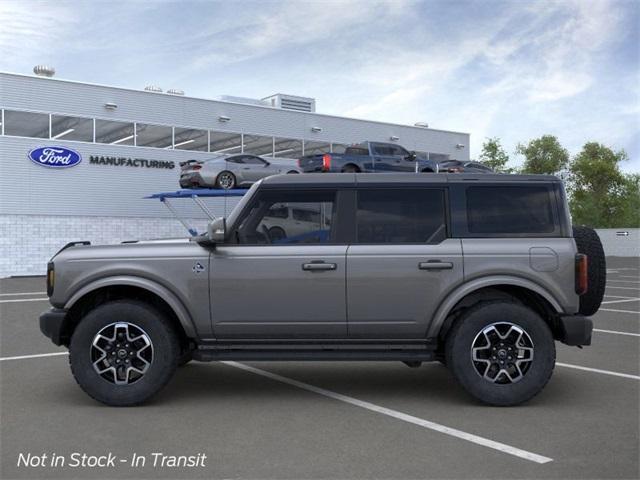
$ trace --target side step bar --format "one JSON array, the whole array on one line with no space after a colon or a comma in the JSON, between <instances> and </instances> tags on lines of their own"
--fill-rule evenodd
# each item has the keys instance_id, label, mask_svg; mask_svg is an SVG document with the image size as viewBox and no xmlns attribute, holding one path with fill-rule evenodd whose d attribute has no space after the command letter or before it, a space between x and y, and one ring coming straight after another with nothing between
<instances>
[{"instance_id":1,"label":"side step bar","mask_svg":"<svg viewBox=\"0 0 640 480\"><path fill-rule=\"evenodd\" d=\"M311 348L306 344L302 349L290 346L279 346L275 348L269 348L253 345L251 349L244 346L237 348L231 346L215 347L201 346L193 352L193 359L201 361L234 360L247 361L286 361L290 360L307 361L395 361L414 362L431 361L436 359L435 349L426 347L418 348L349 348L343 345L332 348L327 346Z\"/></svg>"}]
</instances>

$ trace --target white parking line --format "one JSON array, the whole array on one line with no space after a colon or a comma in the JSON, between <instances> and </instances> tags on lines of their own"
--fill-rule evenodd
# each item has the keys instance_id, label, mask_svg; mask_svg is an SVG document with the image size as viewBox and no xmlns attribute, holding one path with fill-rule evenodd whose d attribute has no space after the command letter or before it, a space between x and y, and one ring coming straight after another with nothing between
<instances>
[{"instance_id":1,"label":"white parking line","mask_svg":"<svg viewBox=\"0 0 640 480\"><path fill-rule=\"evenodd\" d=\"M640 334L636 333L607 330L601 329L593 329L594 332L606 333L630 336L640 337Z\"/></svg>"},{"instance_id":2,"label":"white parking line","mask_svg":"<svg viewBox=\"0 0 640 480\"><path fill-rule=\"evenodd\" d=\"M620 283L639 284L640 284L640 281L630 280L621 280L613 279L609 279L608 278L607 283L611 282Z\"/></svg>"},{"instance_id":3,"label":"white parking line","mask_svg":"<svg viewBox=\"0 0 640 480\"><path fill-rule=\"evenodd\" d=\"M237 362L223 361L223 364L244 370L270 379L293 386L321 395L391 417L416 425L499 451L540 464L551 462L553 459L530 452L482 437L413 416L352 397L318 387Z\"/></svg>"},{"instance_id":4,"label":"white parking line","mask_svg":"<svg viewBox=\"0 0 640 480\"><path fill-rule=\"evenodd\" d=\"M23 299L0 300L0 303L14 303L22 302L43 301L47 301L50 299L47 297L42 297L44 298Z\"/></svg>"},{"instance_id":5,"label":"white parking line","mask_svg":"<svg viewBox=\"0 0 640 480\"><path fill-rule=\"evenodd\" d=\"M11 293L4 293L0 294L0 296L16 296L33 295L37 295L44 294L47 292L42 292L38 291L40 292L31 292Z\"/></svg>"},{"instance_id":6,"label":"white parking line","mask_svg":"<svg viewBox=\"0 0 640 480\"><path fill-rule=\"evenodd\" d=\"M638 275L631 276L627 275L619 275L619 278L624 278L637 279L639 278Z\"/></svg>"},{"instance_id":7,"label":"white parking line","mask_svg":"<svg viewBox=\"0 0 640 480\"><path fill-rule=\"evenodd\" d=\"M575 365L556 362L556 366L558 366L580 370L597 373L626 378L637 380L640 380L640 376L622 373L592 368Z\"/></svg>"},{"instance_id":8,"label":"white parking line","mask_svg":"<svg viewBox=\"0 0 640 480\"><path fill-rule=\"evenodd\" d=\"M600 308L598 311L603 311L621 313L629 313L633 314L640 315L640 312L636 311L627 310L613 309Z\"/></svg>"},{"instance_id":9,"label":"white parking line","mask_svg":"<svg viewBox=\"0 0 640 480\"><path fill-rule=\"evenodd\" d=\"M602 304L607 304L620 303L636 301L640 300L640 298L625 298L627 299L611 300L607 301L603 301Z\"/></svg>"},{"instance_id":10,"label":"white parking line","mask_svg":"<svg viewBox=\"0 0 640 480\"><path fill-rule=\"evenodd\" d=\"M55 356L69 355L68 354L68 352L64 351L66 352L59 352L40 354L28 355L18 356L6 357L2 357L1 356L0 361L17 360L36 358Z\"/></svg>"},{"instance_id":11,"label":"white parking line","mask_svg":"<svg viewBox=\"0 0 640 480\"><path fill-rule=\"evenodd\" d=\"M640 287L626 287L610 285L607 284L606 287L608 289L615 289L628 290L632 290L640 292Z\"/></svg>"}]
</instances>

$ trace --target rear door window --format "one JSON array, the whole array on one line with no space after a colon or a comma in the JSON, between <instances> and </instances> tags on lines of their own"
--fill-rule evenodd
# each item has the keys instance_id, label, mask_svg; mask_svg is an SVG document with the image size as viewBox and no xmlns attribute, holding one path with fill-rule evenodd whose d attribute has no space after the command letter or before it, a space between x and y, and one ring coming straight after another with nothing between
<instances>
[{"instance_id":1,"label":"rear door window","mask_svg":"<svg viewBox=\"0 0 640 480\"><path fill-rule=\"evenodd\" d=\"M538 234L549 234L555 232L557 228L557 223L555 219L551 192L547 186L499 186L493 185L472 187L466 189L467 224L470 234L524 234L534 236Z\"/></svg>"},{"instance_id":2,"label":"rear door window","mask_svg":"<svg viewBox=\"0 0 640 480\"><path fill-rule=\"evenodd\" d=\"M360 189L357 194L357 244L392 244L413 243L438 244L447 237L444 190L435 188L431 189Z\"/></svg>"}]
</instances>

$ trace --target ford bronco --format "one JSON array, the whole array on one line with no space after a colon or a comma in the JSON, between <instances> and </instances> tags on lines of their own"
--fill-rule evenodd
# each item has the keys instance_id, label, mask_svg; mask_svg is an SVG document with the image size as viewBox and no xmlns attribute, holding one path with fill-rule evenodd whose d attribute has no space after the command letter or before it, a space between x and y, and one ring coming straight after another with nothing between
<instances>
[{"instance_id":1,"label":"ford bronco","mask_svg":"<svg viewBox=\"0 0 640 480\"><path fill-rule=\"evenodd\" d=\"M555 341L580 347L591 343L592 322L588 317L598 311L604 292L606 269L602 246L596 233L585 227L572 227L562 182L555 177L482 174L328 174L268 176L251 187L227 218L214 219L205 235L182 240L143 241L101 246L76 241L59 251L48 264L47 289L53 309L40 316L40 330L56 344L69 347L71 372L86 394L108 405L132 405L146 401L169 381L178 366L191 360L280 360L401 361L414 368L427 361L441 361L472 396L491 405L515 405L526 401L541 391L552 375L556 356ZM283 222L276 236L271 224L280 212L296 209L310 213L298 225Z\"/></svg>"}]
</instances>

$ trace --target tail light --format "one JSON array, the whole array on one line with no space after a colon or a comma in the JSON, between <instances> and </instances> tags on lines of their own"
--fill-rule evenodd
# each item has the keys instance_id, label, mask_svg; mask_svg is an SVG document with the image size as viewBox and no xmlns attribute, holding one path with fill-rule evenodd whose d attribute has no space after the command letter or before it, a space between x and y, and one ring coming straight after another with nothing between
<instances>
[{"instance_id":1,"label":"tail light","mask_svg":"<svg viewBox=\"0 0 640 480\"><path fill-rule=\"evenodd\" d=\"M194 165L194 166L190 168L193 170L200 170L202 167L202 165Z\"/></svg>"},{"instance_id":2,"label":"tail light","mask_svg":"<svg viewBox=\"0 0 640 480\"><path fill-rule=\"evenodd\" d=\"M300 167L301 169L302 165L301 159L297 159L297 165L299 169Z\"/></svg>"},{"instance_id":3,"label":"tail light","mask_svg":"<svg viewBox=\"0 0 640 480\"><path fill-rule=\"evenodd\" d=\"M459 173L463 172L463 168L459 167L452 167L447 170L448 173Z\"/></svg>"},{"instance_id":4,"label":"tail light","mask_svg":"<svg viewBox=\"0 0 640 480\"><path fill-rule=\"evenodd\" d=\"M586 293L588 289L588 259L587 255L581 254L577 254L575 258L575 291L578 295L582 295Z\"/></svg>"},{"instance_id":5,"label":"tail light","mask_svg":"<svg viewBox=\"0 0 640 480\"><path fill-rule=\"evenodd\" d=\"M47 275L46 280L47 294L50 298L53 293L55 280L55 276L54 263L50 261L47 265Z\"/></svg>"},{"instance_id":6,"label":"tail light","mask_svg":"<svg viewBox=\"0 0 640 480\"><path fill-rule=\"evenodd\" d=\"M322 170L325 171L329 171L331 168L331 162L332 158L330 154L324 154L322 158Z\"/></svg>"}]
</instances>

